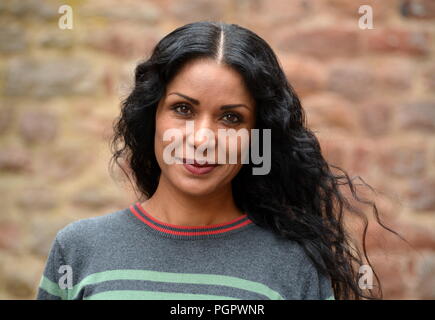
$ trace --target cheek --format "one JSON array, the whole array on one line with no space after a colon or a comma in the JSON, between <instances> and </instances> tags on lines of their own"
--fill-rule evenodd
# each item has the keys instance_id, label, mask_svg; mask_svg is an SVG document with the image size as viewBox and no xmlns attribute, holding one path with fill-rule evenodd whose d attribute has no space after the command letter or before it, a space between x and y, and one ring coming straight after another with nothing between
<instances>
[{"instance_id":1,"label":"cheek","mask_svg":"<svg viewBox=\"0 0 435 320\"><path fill-rule=\"evenodd\" d=\"M222 165L221 172L216 178L218 182L215 182L220 185L225 185L231 182L242 168L242 164L224 164L226 165Z\"/></svg>"},{"instance_id":2,"label":"cheek","mask_svg":"<svg viewBox=\"0 0 435 320\"><path fill-rule=\"evenodd\" d=\"M246 135L238 136L234 135L227 138L223 138L218 140L218 153L223 152L226 154L227 164L231 164L231 165L235 164L234 161L229 159L237 159L237 164L241 164L243 158L249 156L250 144L250 139L248 130ZM231 160L233 162L227 162Z\"/></svg>"},{"instance_id":3,"label":"cheek","mask_svg":"<svg viewBox=\"0 0 435 320\"><path fill-rule=\"evenodd\" d=\"M171 118L169 113L165 111L161 111L161 112L157 114L156 119L155 140L154 138L155 145L155 149L160 151L167 145L171 143L171 141L164 141L164 136L166 131L167 132L171 129L179 129L180 124L175 121Z\"/></svg>"},{"instance_id":4,"label":"cheek","mask_svg":"<svg viewBox=\"0 0 435 320\"><path fill-rule=\"evenodd\" d=\"M154 142L156 158L159 159L161 159L162 155L162 151L164 147L164 144L169 142L167 142L163 141L163 138L164 130L156 124L156 129Z\"/></svg>"},{"instance_id":5,"label":"cheek","mask_svg":"<svg viewBox=\"0 0 435 320\"><path fill-rule=\"evenodd\" d=\"M156 122L156 128L154 142L154 150L156 158L161 168L165 167L166 165L165 161L164 160L164 151L167 146L171 144L172 140L165 141L164 138L165 132L172 127L170 124L164 117L160 117Z\"/></svg>"}]
</instances>

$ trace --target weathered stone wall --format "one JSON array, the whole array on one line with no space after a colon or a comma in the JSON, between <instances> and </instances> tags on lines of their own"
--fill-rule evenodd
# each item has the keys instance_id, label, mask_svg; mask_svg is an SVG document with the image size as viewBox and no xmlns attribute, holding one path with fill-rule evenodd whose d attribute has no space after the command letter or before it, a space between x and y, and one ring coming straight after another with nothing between
<instances>
[{"instance_id":1,"label":"weathered stone wall","mask_svg":"<svg viewBox=\"0 0 435 320\"><path fill-rule=\"evenodd\" d=\"M362 1L334 0L215 0L211 1L135 0L50 1L46 0L1 0L0 8L0 199L2 206L0 217L0 299L33 299L53 236L61 227L74 220L108 213L126 206L135 199L128 186L113 180L106 169L110 155L108 145L112 122L118 114L121 99L129 93L135 64L146 56L159 39L177 27L196 20L220 20L240 24L256 32L268 42L276 52L291 82L299 93L308 116L308 123L318 136L328 161L348 171L351 176L359 176L382 193L375 199L387 225L400 233L412 244L413 248L371 222L367 241L369 252L383 283L385 298L435 298L435 95L434 26L435 2L430 0L368 0ZM68 3L73 9L73 30L58 28L58 7ZM373 6L374 29L360 29L358 7L364 4Z\"/></svg>"}]
</instances>

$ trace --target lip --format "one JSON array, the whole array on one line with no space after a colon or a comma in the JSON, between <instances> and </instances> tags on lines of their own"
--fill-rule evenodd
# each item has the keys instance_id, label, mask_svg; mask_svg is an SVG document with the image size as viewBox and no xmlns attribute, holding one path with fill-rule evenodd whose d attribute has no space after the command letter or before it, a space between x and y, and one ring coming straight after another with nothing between
<instances>
[{"instance_id":1,"label":"lip","mask_svg":"<svg viewBox=\"0 0 435 320\"><path fill-rule=\"evenodd\" d=\"M183 164L189 164L193 165L197 167L217 166L219 164L214 163L210 163L206 162L202 164L201 164L195 160L188 159L182 158L175 158L178 160L182 161ZM187 160L189 160L189 163L187 163Z\"/></svg>"},{"instance_id":2,"label":"lip","mask_svg":"<svg viewBox=\"0 0 435 320\"><path fill-rule=\"evenodd\" d=\"M188 164L186 159L177 158L183 162L183 166L187 169L186 170L195 175L201 175L206 174L210 172L218 166L218 164L210 164L207 162L203 164L199 164L198 162L194 160L192 164Z\"/></svg>"},{"instance_id":3,"label":"lip","mask_svg":"<svg viewBox=\"0 0 435 320\"><path fill-rule=\"evenodd\" d=\"M191 173L197 175L201 175L206 174L210 172L214 169L215 169L217 165L209 166L197 166L190 164L183 164L184 167Z\"/></svg>"}]
</instances>

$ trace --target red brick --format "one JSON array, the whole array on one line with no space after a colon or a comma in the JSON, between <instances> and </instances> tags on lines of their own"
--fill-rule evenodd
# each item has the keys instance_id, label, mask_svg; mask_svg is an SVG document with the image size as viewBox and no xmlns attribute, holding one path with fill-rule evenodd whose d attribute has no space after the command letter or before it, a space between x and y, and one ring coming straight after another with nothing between
<instances>
[{"instance_id":1,"label":"red brick","mask_svg":"<svg viewBox=\"0 0 435 320\"><path fill-rule=\"evenodd\" d=\"M363 130L368 134L372 136L379 136L388 133L391 127L392 106L388 103L383 101L369 101L361 105L359 109L361 122Z\"/></svg>"},{"instance_id":2,"label":"red brick","mask_svg":"<svg viewBox=\"0 0 435 320\"><path fill-rule=\"evenodd\" d=\"M328 9L335 13L349 17L354 18L354 21L358 21L357 19L363 15L359 13L360 6L364 5L368 5L372 7L372 11L374 20L374 24L375 28L376 21L381 21L384 19L395 10L396 4L395 0L385 0L381 1L375 0L366 0L363 2L358 1L340 0L326 0L323 4L326 11Z\"/></svg>"},{"instance_id":3,"label":"red brick","mask_svg":"<svg viewBox=\"0 0 435 320\"><path fill-rule=\"evenodd\" d=\"M336 92L354 101L363 99L370 95L370 94L374 88L374 82L375 78L371 71L367 70L370 68L362 64L348 63L339 63L331 65L328 78L328 89L334 92Z\"/></svg>"},{"instance_id":4,"label":"red brick","mask_svg":"<svg viewBox=\"0 0 435 320\"><path fill-rule=\"evenodd\" d=\"M2 102L0 106L1 111L0 122L0 134L3 134L7 132L11 126L13 119L14 121L15 115L15 111L14 107L10 105L6 106L6 102Z\"/></svg>"},{"instance_id":5,"label":"red brick","mask_svg":"<svg viewBox=\"0 0 435 320\"><path fill-rule=\"evenodd\" d=\"M435 179L430 177L424 177L422 178L413 178L409 183L407 187L407 194L406 194L409 206L415 210L420 211L435 211L435 199L434 195L435 185Z\"/></svg>"},{"instance_id":6,"label":"red brick","mask_svg":"<svg viewBox=\"0 0 435 320\"><path fill-rule=\"evenodd\" d=\"M385 172L400 177L411 177L423 175L427 166L426 159L426 150L424 146L416 145L393 145L385 144L380 148L380 152L378 156L378 163Z\"/></svg>"},{"instance_id":7,"label":"red brick","mask_svg":"<svg viewBox=\"0 0 435 320\"><path fill-rule=\"evenodd\" d=\"M144 58L150 55L152 49L158 41L160 35L153 32L146 28L140 28L123 24L119 24L111 27L109 30L97 30L88 34L87 38L85 41L87 45L93 48L104 51L110 54L124 58Z\"/></svg>"},{"instance_id":8,"label":"red brick","mask_svg":"<svg viewBox=\"0 0 435 320\"><path fill-rule=\"evenodd\" d=\"M434 251L425 253L420 259L418 259L416 271L417 279L415 290L417 299L422 299L435 300L435 255L433 252Z\"/></svg>"},{"instance_id":9,"label":"red brick","mask_svg":"<svg viewBox=\"0 0 435 320\"><path fill-rule=\"evenodd\" d=\"M122 2L114 0L94 0L82 3L81 12L81 16L85 16L96 17L101 20L111 23L119 21L128 21L147 26L152 25L158 22L161 15L161 11L158 6L151 3L151 1L131 0L122 1Z\"/></svg>"},{"instance_id":10,"label":"red brick","mask_svg":"<svg viewBox=\"0 0 435 320\"><path fill-rule=\"evenodd\" d=\"M337 140L338 139L323 137L322 135L318 135L318 139L321 146L322 154L328 163L335 166L341 167L345 165L345 161L347 150L346 146L344 146L342 142Z\"/></svg>"},{"instance_id":11,"label":"red brick","mask_svg":"<svg viewBox=\"0 0 435 320\"><path fill-rule=\"evenodd\" d=\"M373 156L376 152L375 145L372 141L368 140L356 140L351 149L350 156L347 169L352 176L357 175L367 175L369 170L372 166L373 160Z\"/></svg>"},{"instance_id":12,"label":"red brick","mask_svg":"<svg viewBox=\"0 0 435 320\"><path fill-rule=\"evenodd\" d=\"M59 181L72 178L76 178L86 170L95 160L96 152L87 152L86 146L80 145L75 145L71 143L66 143L65 145L40 155L36 159L33 170L49 181Z\"/></svg>"},{"instance_id":13,"label":"red brick","mask_svg":"<svg viewBox=\"0 0 435 320\"><path fill-rule=\"evenodd\" d=\"M283 65L283 69L290 83L301 97L323 89L324 89L326 84L326 74L324 65L321 64L312 59L297 57L285 57L279 57Z\"/></svg>"},{"instance_id":14,"label":"red brick","mask_svg":"<svg viewBox=\"0 0 435 320\"><path fill-rule=\"evenodd\" d=\"M405 103L399 106L398 110L395 115L397 124L400 129L411 129L423 132L433 132L435 129L435 101L425 100L420 101L413 101Z\"/></svg>"},{"instance_id":15,"label":"red brick","mask_svg":"<svg viewBox=\"0 0 435 320\"><path fill-rule=\"evenodd\" d=\"M425 55L429 53L430 37L426 32L395 29L376 29L364 33L364 37L365 45L369 51L384 53L399 53L409 55Z\"/></svg>"},{"instance_id":16,"label":"red brick","mask_svg":"<svg viewBox=\"0 0 435 320\"><path fill-rule=\"evenodd\" d=\"M49 112L45 111L40 111L34 110L32 111L27 111L22 114L20 118L20 132L22 137L26 142L33 143L45 143L52 142L56 138L58 130L57 119L55 115Z\"/></svg>"},{"instance_id":17,"label":"red brick","mask_svg":"<svg viewBox=\"0 0 435 320\"><path fill-rule=\"evenodd\" d=\"M38 186L29 186L22 189L17 197L16 204L23 209L28 210L34 213L38 211L40 212L47 213L57 205L58 205L60 198L57 193L55 188L50 188L46 186Z\"/></svg>"},{"instance_id":18,"label":"red brick","mask_svg":"<svg viewBox=\"0 0 435 320\"><path fill-rule=\"evenodd\" d=\"M0 152L0 170L15 172L20 172L29 171L31 163L30 161L31 157L28 151L24 149L17 147L4 147Z\"/></svg>"},{"instance_id":19,"label":"red brick","mask_svg":"<svg viewBox=\"0 0 435 320\"><path fill-rule=\"evenodd\" d=\"M306 111L309 126L315 128L337 128L349 132L356 132L359 127L357 119L357 115L351 104L346 100L334 94L322 94L320 95L313 95L306 98L302 101L304 107Z\"/></svg>"},{"instance_id":20,"label":"red brick","mask_svg":"<svg viewBox=\"0 0 435 320\"><path fill-rule=\"evenodd\" d=\"M192 0L186 2L174 1L168 6L169 12L179 20L184 21L187 23L197 20L201 20L205 19L212 20L223 20L227 3L225 0L217 0L213 1L203 0Z\"/></svg>"},{"instance_id":21,"label":"red brick","mask_svg":"<svg viewBox=\"0 0 435 320\"><path fill-rule=\"evenodd\" d=\"M380 280L383 293L383 299L387 300L394 299L411 299L415 298L410 293L416 281L416 277L412 271L413 265L416 258L415 254L409 253L403 254L405 253L392 254L382 251L376 252L369 253L369 258L371 261L374 269ZM374 285L375 283L375 277L373 277Z\"/></svg>"},{"instance_id":22,"label":"red brick","mask_svg":"<svg viewBox=\"0 0 435 320\"><path fill-rule=\"evenodd\" d=\"M434 92L435 90L435 65L433 65L425 69L424 76L423 75L424 86L427 92Z\"/></svg>"},{"instance_id":23,"label":"red brick","mask_svg":"<svg viewBox=\"0 0 435 320\"><path fill-rule=\"evenodd\" d=\"M251 1L228 1L237 8L233 14L237 15L237 20L241 19L243 21L242 25L250 25L251 30L256 30L260 26L273 38L274 31L280 28L291 25L298 25L307 19L311 19L317 14L322 12L322 6L320 2L315 0L307 0L303 1L293 0L276 0L272 1L264 0Z\"/></svg>"},{"instance_id":24,"label":"red brick","mask_svg":"<svg viewBox=\"0 0 435 320\"><path fill-rule=\"evenodd\" d=\"M0 222L0 249L11 250L16 250L19 246L20 234L20 230L19 225L13 222L3 221L5 222Z\"/></svg>"},{"instance_id":25,"label":"red brick","mask_svg":"<svg viewBox=\"0 0 435 320\"><path fill-rule=\"evenodd\" d=\"M356 30L348 30L341 27L330 27L326 28L321 28L306 30L296 30L293 28L284 29L282 33L278 36L277 48L285 52L303 54L319 58L327 58L348 56L354 56L360 54L362 48L360 40L360 33Z\"/></svg>"},{"instance_id":26,"label":"red brick","mask_svg":"<svg viewBox=\"0 0 435 320\"><path fill-rule=\"evenodd\" d=\"M435 18L435 2L432 0L405 0L401 2L400 11L402 16L406 17L424 19L430 19Z\"/></svg>"},{"instance_id":27,"label":"red brick","mask_svg":"<svg viewBox=\"0 0 435 320\"><path fill-rule=\"evenodd\" d=\"M389 56L387 59L383 59L373 66L375 70L375 77L377 78L377 82L381 88L378 88L379 91L384 90L384 91L388 90L392 91L396 94L407 94L407 90L411 88L413 84L416 71L415 64L412 60L408 59L395 59Z\"/></svg>"},{"instance_id":28,"label":"red brick","mask_svg":"<svg viewBox=\"0 0 435 320\"><path fill-rule=\"evenodd\" d=\"M420 250L432 250L435 246L435 232L431 228L414 223L412 223L398 219L381 219L382 223L402 236L408 243L407 243L394 234L385 229L381 226L372 218L371 218L366 240L367 249L371 250L375 248L387 252L400 252Z\"/></svg>"}]
</instances>

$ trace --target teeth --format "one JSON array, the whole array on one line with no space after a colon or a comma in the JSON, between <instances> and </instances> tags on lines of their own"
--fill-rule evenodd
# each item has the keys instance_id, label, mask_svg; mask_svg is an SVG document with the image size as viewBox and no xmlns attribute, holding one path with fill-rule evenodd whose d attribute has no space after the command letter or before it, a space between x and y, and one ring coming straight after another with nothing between
<instances>
[{"instance_id":1,"label":"teeth","mask_svg":"<svg viewBox=\"0 0 435 320\"><path fill-rule=\"evenodd\" d=\"M192 165L199 167L210 166L212 165L206 164L201 164L203 165L196 163L195 163Z\"/></svg>"}]
</instances>

